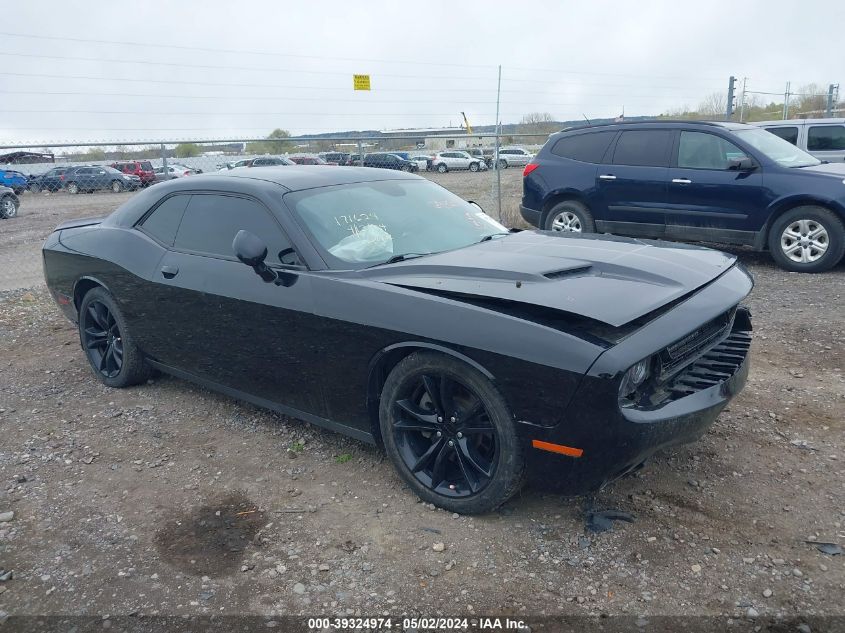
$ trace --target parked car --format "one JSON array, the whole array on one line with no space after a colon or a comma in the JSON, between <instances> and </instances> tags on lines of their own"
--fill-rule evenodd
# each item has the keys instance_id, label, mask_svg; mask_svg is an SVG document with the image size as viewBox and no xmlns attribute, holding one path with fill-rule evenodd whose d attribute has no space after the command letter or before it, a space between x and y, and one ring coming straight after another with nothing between
<instances>
[{"instance_id":1,"label":"parked car","mask_svg":"<svg viewBox=\"0 0 845 633\"><path fill-rule=\"evenodd\" d=\"M21 172L13 170L4 170L0 169L0 186L11 188L17 195L20 195L27 189L28 183L27 177Z\"/></svg>"},{"instance_id":2,"label":"parked car","mask_svg":"<svg viewBox=\"0 0 845 633\"><path fill-rule=\"evenodd\" d=\"M338 165L346 165L350 156L350 153L340 152L326 152L320 154L320 157L328 163Z\"/></svg>"},{"instance_id":3,"label":"parked car","mask_svg":"<svg viewBox=\"0 0 845 633\"><path fill-rule=\"evenodd\" d=\"M69 168L64 175L64 188L70 195L84 192L91 193L100 190L110 190L115 193L127 190L135 190L141 187L140 177L125 174L111 167L95 165Z\"/></svg>"},{"instance_id":4,"label":"parked car","mask_svg":"<svg viewBox=\"0 0 845 633\"><path fill-rule=\"evenodd\" d=\"M408 487L426 501L460 514L490 511L518 492L524 480L572 492L593 490L638 468L657 449L697 439L746 382L752 323L741 303L753 286L751 278L734 256L699 247L536 231L511 232L453 193L417 175L359 168L319 170L277 168L177 179L145 190L104 219L73 220L57 227L43 245L44 276L50 292L65 315L77 324L83 351L96 378L110 388L146 383L153 370L165 371L246 401L382 446Z\"/></svg>"},{"instance_id":5,"label":"parked car","mask_svg":"<svg viewBox=\"0 0 845 633\"><path fill-rule=\"evenodd\" d=\"M324 160L318 156L306 155L296 155L287 157L289 160L298 165L328 165L328 163Z\"/></svg>"},{"instance_id":6,"label":"parked car","mask_svg":"<svg viewBox=\"0 0 845 633\"><path fill-rule=\"evenodd\" d=\"M811 154L820 160L832 162L845 162L845 118L831 118L829 119L811 119L789 120L756 122L754 125L761 127Z\"/></svg>"},{"instance_id":7,"label":"parked car","mask_svg":"<svg viewBox=\"0 0 845 633\"><path fill-rule=\"evenodd\" d=\"M523 148L515 147L504 147L499 149L499 159L498 163L500 169L506 169L511 166L523 166L528 164L535 155ZM495 149L488 159L488 165L492 167L495 157Z\"/></svg>"},{"instance_id":8,"label":"parked car","mask_svg":"<svg viewBox=\"0 0 845 633\"><path fill-rule=\"evenodd\" d=\"M297 164L293 161L284 157L259 157L251 160L245 167L256 167L279 166L287 166Z\"/></svg>"},{"instance_id":9,"label":"parked car","mask_svg":"<svg viewBox=\"0 0 845 633\"><path fill-rule=\"evenodd\" d=\"M64 187L64 174L71 167L55 167L42 174L33 176L28 179L28 187L31 192L36 193L43 191L56 192Z\"/></svg>"},{"instance_id":10,"label":"parked car","mask_svg":"<svg viewBox=\"0 0 845 633\"><path fill-rule=\"evenodd\" d=\"M20 205L20 202L18 196L12 188L0 185L0 219L10 219L16 216Z\"/></svg>"},{"instance_id":11,"label":"parked car","mask_svg":"<svg viewBox=\"0 0 845 633\"><path fill-rule=\"evenodd\" d=\"M410 155L407 159L417 163L418 171L429 171L431 167L432 156L428 155Z\"/></svg>"},{"instance_id":12,"label":"parked car","mask_svg":"<svg viewBox=\"0 0 845 633\"><path fill-rule=\"evenodd\" d=\"M219 171L225 171L237 168L244 167L249 167L255 159L250 158L248 159L242 159L242 160L225 163L219 167Z\"/></svg>"},{"instance_id":13,"label":"parked car","mask_svg":"<svg viewBox=\"0 0 845 633\"><path fill-rule=\"evenodd\" d=\"M167 177L165 177L165 173L164 166L159 166L154 169L157 183L158 182L185 177L196 174L197 172L191 168L181 165L168 163L167 170Z\"/></svg>"},{"instance_id":14,"label":"parked car","mask_svg":"<svg viewBox=\"0 0 845 633\"><path fill-rule=\"evenodd\" d=\"M482 159L474 157L463 151L455 150L435 153L432 157L431 162L431 169L441 173L454 170L469 170L473 172L483 171L487 169L487 165Z\"/></svg>"},{"instance_id":15,"label":"parked car","mask_svg":"<svg viewBox=\"0 0 845 633\"><path fill-rule=\"evenodd\" d=\"M839 263L845 251L845 185L845 164L826 164L780 138L756 126L733 123L681 121L655 122L600 124L554 134L524 171L521 214L528 223L553 231L610 232L623 235L750 245L757 250L769 250L777 264L790 271L821 272Z\"/></svg>"},{"instance_id":16,"label":"parked car","mask_svg":"<svg viewBox=\"0 0 845 633\"><path fill-rule=\"evenodd\" d=\"M418 171L418 164L414 161L406 160L392 153L371 153L364 156L364 167L369 167L385 169L399 170L409 172Z\"/></svg>"},{"instance_id":17,"label":"parked car","mask_svg":"<svg viewBox=\"0 0 845 633\"><path fill-rule=\"evenodd\" d=\"M156 181L156 176L151 161L119 161L111 164L111 167L125 174L134 175L139 177L142 186L148 186Z\"/></svg>"}]
</instances>

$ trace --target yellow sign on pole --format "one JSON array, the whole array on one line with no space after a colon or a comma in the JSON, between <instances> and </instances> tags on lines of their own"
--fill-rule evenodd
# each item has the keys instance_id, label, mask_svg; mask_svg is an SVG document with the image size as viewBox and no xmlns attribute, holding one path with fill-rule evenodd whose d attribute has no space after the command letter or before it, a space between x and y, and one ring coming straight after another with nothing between
<instances>
[{"instance_id":1,"label":"yellow sign on pole","mask_svg":"<svg viewBox=\"0 0 845 633\"><path fill-rule=\"evenodd\" d=\"M365 75L353 74L353 82L354 90L364 90L369 91L371 90L370 83L370 75Z\"/></svg>"}]
</instances>

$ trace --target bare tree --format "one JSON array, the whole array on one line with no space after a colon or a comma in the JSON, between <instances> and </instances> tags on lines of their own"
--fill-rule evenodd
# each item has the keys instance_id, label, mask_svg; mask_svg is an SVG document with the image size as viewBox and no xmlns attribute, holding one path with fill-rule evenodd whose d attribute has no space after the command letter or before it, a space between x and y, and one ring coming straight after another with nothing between
<instances>
[{"instance_id":1,"label":"bare tree","mask_svg":"<svg viewBox=\"0 0 845 633\"><path fill-rule=\"evenodd\" d=\"M699 104L698 113L704 118L718 118L725 116L727 105L727 97L725 93L719 92L713 92L704 98L704 100Z\"/></svg>"},{"instance_id":2,"label":"bare tree","mask_svg":"<svg viewBox=\"0 0 845 633\"><path fill-rule=\"evenodd\" d=\"M554 121L552 114L547 112L532 112L523 116L521 122L524 125L536 126L550 123Z\"/></svg>"},{"instance_id":3,"label":"bare tree","mask_svg":"<svg viewBox=\"0 0 845 633\"><path fill-rule=\"evenodd\" d=\"M827 91L814 82L801 87L796 94L795 99L790 105L790 110L795 112L796 115L823 116L827 105Z\"/></svg>"}]
</instances>

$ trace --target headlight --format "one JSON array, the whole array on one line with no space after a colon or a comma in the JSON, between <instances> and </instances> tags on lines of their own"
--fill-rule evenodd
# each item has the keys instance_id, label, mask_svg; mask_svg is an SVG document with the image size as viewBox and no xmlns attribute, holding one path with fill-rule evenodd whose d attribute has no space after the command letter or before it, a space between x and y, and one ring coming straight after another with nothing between
<instances>
[{"instance_id":1,"label":"headlight","mask_svg":"<svg viewBox=\"0 0 845 633\"><path fill-rule=\"evenodd\" d=\"M650 372L651 359L647 358L640 361L628 369L624 375L620 384L619 393L620 400L630 400L637 390L646 380L649 376Z\"/></svg>"}]
</instances>

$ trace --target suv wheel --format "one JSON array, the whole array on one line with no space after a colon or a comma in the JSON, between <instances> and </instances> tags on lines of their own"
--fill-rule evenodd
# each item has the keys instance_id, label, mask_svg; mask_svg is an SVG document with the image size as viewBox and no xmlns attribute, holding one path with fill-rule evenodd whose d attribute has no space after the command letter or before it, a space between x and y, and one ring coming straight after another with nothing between
<instances>
[{"instance_id":1,"label":"suv wheel","mask_svg":"<svg viewBox=\"0 0 845 633\"><path fill-rule=\"evenodd\" d=\"M554 206L546 218L545 229L550 231L559 232L595 233L595 225L592 216L586 206L576 201L563 201Z\"/></svg>"},{"instance_id":2,"label":"suv wheel","mask_svg":"<svg viewBox=\"0 0 845 633\"><path fill-rule=\"evenodd\" d=\"M442 163L438 165L437 164L436 171L440 173L446 173L448 170L446 164Z\"/></svg>"},{"instance_id":3,"label":"suv wheel","mask_svg":"<svg viewBox=\"0 0 845 633\"><path fill-rule=\"evenodd\" d=\"M476 172L479 171L479 164L476 162L471 162L469 166L469 170L472 172Z\"/></svg>"},{"instance_id":4,"label":"suv wheel","mask_svg":"<svg viewBox=\"0 0 845 633\"><path fill-rule=\"evenodd\" d=\"M7 219L15 217L17 215L18 205L15 201L12 196L4 196L0 201L0 219Z\"/></svg>"},{"instance_id":5,"label":"suv wheel","mask_svg":"<svg viewBox=\"0 0 845 633\"><path fill-rule=\"evenodd\" d=\"M796 272L822 272L835 266L842 258L845 251L845 229L841 220L832 212L822 207L812 206L801 206L788 211L776 219L769 232L769 248L775 262L784 269Z\"/></svg>"},{"instance_id":6,"label":"suv wheel","mask_svg":"<svg viewBox=\"0 0 845 633\"><path fill-rule=\"evenodd\" d=\"M124 188L122 183L118 180L114 180L111 185L111 189L114 193L118 193L122 192Z\"/></svg>"},{"instance_id":7,"label":"suv wheel","mask_svg":"<svg viewBox=\"0 0 845 633\"><path fill-rule=\"evenodd\" d=\"M74 182L72 182L67 185L66 189L69 194L78 194L80 190L78 184Z\"/></svg>"},{"instance_id":8,"label":"suv wheel","mask_svg":"<svg viewBox=\"0 0 845 633\"><path fill-rule=\"evenodd\" d=\"M508 165L507 161L501 158L498 162L498 168L501 169L507 169Z\"/></svg>"}]
</instances>

